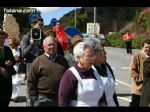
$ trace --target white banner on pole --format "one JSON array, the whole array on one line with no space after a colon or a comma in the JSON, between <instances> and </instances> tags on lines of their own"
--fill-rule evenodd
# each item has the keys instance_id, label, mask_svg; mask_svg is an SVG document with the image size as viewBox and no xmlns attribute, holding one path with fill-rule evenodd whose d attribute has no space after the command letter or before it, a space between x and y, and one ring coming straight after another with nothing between
<instances>
[{"instance_id":1,"label":"white banner on pole","mask_svg":"<svg viewBox=\"0 0 150 112\"><path fill-rule=\"evenodd\" d=\"M91 34L94 33L99 34L100 32L100 24L98 23L87 23L87 34Z\"/></svg>"}]
</instances>

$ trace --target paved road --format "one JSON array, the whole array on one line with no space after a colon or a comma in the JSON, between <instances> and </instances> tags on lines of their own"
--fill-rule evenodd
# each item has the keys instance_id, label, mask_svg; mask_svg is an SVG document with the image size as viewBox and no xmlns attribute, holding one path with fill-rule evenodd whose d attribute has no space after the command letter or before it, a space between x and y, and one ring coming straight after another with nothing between
<instances>
[{"instance_id":1,"label":"paved road","mask_svg":"<svg viewBox=\"0 0 150 112\"><path fill-rule=\"evenodd\" d=\"M128 107L129 103L131 99L130 86L131 88L131 81L129 73L129 64L132 56L131 54L127 54L125 49L117 48L106 47L105 50L106 48L107 56L107 60L108 62L111 66L114 72L116 80L116 89L117 95L119 102L120 106L123 106ZM24 107L26 106L25 91L25 85L20 85L20 90L19 101L18 103L10 102L10 107L14 106L18 106L18 107L22 106ZM140 50L134 49L133 52L133 54L138 51Z\"/></svg>"},{"instance_id":2,"label":"paved road","mask_svg":"<svg viewBox=\"0 0 150 112\"><path fill-rule=\"evenodd\" d=\"M129 105L130 100L131 102L131 91L130 93L131 85L131 79L129 73L129 66L131 58L134 53L139 51L139 49L133 49L133 54L128 54L126 53L126 49L116 48L112 48L108 47L106 48L107 56L107 61L111 66L113 70L116 80L116 89L117 95L119 102L120 106L124 106L128 107Z\"/></svg>"}]
</instances>

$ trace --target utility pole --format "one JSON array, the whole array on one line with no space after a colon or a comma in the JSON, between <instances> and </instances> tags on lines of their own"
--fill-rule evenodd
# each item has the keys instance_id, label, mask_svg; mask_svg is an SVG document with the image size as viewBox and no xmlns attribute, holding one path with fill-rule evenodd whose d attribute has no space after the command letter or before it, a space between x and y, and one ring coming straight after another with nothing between
<instances>
[{"instance_id":1,"label":"utility pole","mask_svg":"<svg viewBox=\"0 0 150 112\"><path fill-rule=\"evenodd\" d=\"M94 34L96 31L96 7L94 7Z\"/></svg>"},{"instance_id":2,"label":"utility pole","mask_svg":"<svg viewBox=\"0 0 150 112\"><path fill-rule=\"evenodd\" d=\"M75 19L75 29L76 27L76 6L75 9L75 17L74 15Z\"/></svg>"}]
</instances>

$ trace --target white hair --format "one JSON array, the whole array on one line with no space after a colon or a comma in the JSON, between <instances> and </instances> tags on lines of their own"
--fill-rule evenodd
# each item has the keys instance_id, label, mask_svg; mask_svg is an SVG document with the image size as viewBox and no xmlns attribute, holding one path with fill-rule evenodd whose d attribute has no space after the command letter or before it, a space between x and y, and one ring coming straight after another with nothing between
<instances>
[{"instance_id":1,"label":"white hair","mask_svg":"<svg viewBox=\"0 0 150 112\"><path fill-rule=\"evenodd\" d=\"M73 52L75 59L75 61L77 61L77 57L80 57L84 55L84 53L85 49L90 48L92 49L92 46L91 45L86 43L87 42L80 42L74 47Z\"/></svg>"},{"instance_id":2,"label":"white hair","mask_svg":"<svg viewBox=\"0 0 150 112\"><path fill-rule=\"evenodd\" d=\"M46 37L43 41L43 45L46 45L51 37L52 39L53 37L54 42L58 43L57 42L57 40L52 36L50 35Z\"/></svg>"}]
</instances>

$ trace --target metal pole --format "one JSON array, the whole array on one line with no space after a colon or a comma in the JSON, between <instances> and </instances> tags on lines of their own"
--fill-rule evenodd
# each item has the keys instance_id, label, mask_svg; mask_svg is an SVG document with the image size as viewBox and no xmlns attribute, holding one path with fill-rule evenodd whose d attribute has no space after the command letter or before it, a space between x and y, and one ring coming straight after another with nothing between
<instances>
[{"instance_id":1,"label":"metal pole","mask_svg":"<svg viewBox=\"0 0 150 112\"><path fill-rule=\"evenodd\" d=\"M76 27L76 6L75 8L75 29Z\"/></svg>"},{"instance_id":2,"label":"metal pole","mask_svg":"<svg viewBox=\"0 0 150 112\"><path fill-rule=\"evenodd\" d=\"M94 7L94 33L96 33L96 7Z\"/></svg>"}]
</instances>

